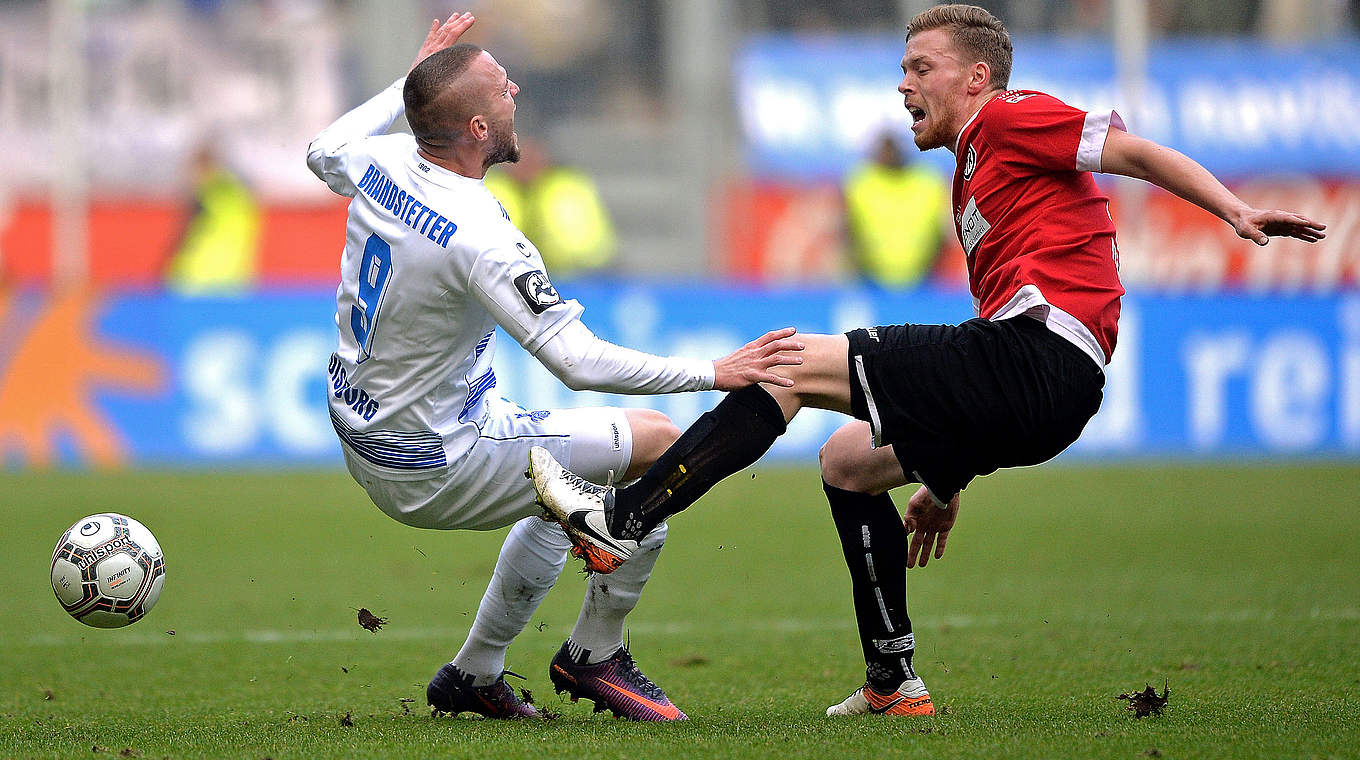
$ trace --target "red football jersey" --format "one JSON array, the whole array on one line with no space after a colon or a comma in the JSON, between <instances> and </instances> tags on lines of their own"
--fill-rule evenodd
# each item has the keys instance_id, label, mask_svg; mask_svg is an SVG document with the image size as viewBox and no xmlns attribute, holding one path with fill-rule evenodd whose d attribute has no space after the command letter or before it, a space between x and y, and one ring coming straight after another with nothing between
<instances>
[{"instance_id":1,"label":"red football jersey","mask_svg":"<svg viewBox=\"0 0 1360 760\"><path fill-rule=\"evenodd\" d=\"M1090 172L1098 169L1108 128L1125 128L1117 113L1087 113L1040 92L1009 90L986 103L962 129L956 144L957 165L953 181L953 207L956 230L967 257L970 288L980 317L1003 320L1023 313L1041 319L1051 330L1077 345L1100 364L1107 364L1115 346L1121 295L1115 232L1107 201Z\"/></svg>"}]
</instances>

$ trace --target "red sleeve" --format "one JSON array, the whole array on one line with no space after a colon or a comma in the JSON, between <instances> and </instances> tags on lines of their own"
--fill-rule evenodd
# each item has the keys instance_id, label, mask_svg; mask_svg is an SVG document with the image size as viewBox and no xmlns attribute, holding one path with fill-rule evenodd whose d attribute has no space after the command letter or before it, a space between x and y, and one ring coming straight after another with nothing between
<instances>
[{"instance_id":1,"label":"red sleeve","mask_svg":"<svg viewBox=\"0 0 1360 760\"><path fill-rule=\"evenodd\" d=\"M1105 138L1111 126L1123 130L1123 122L1116 112L1089 113L1068 105L1053 97L1042 93L1014 92L1000 95L991 116L983 126L987 140L1000 160L1021 173L1040 171L1099 171Z\"/></svg>"}]
</instances>

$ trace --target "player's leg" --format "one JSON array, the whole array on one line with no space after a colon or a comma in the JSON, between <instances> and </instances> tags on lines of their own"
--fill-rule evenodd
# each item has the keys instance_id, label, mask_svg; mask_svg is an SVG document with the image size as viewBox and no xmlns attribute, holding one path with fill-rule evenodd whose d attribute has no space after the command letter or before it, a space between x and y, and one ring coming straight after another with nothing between
<instances>
[{"instance_id":1,"label":"player's leg","mask_svg":"<svg viewBox=\"0 0 1360 760\"><path fill-rule=\"evenodd\" d=\"M527 624L562 572L570 544L559 524L540 518L531 484L522 476L529 448L537 443L549 446L565 460L596 477L607 478L610 471L621 472L628 466L632 443L628 418L621 409L569 410L530 412L498 399L477 443L458 466L458 474L423 511L441 516L442 522L426 526L488 529L514 522L501 548L493 574L463 646L442 674L445 682L467 682L468 688L501 690L508 646ZM638 412L648 423L646 432L655 438L662 438L667 421L662 414ZM444 690L456 696L467 691L451 685Z\"/></svg>"},{"instance_id":2,"label":"player's leg","mask_svg":"<svg viewBox=\"0 0 1360 760\"><path fill-rule=\"evenodd\" d=\"M615 490L591 485L542 456L530 467L541 500L566 527L575 544L586 556L588 569L607 573L632 550L634 543L670 516L688 507L721 480L755 462L786 429L787 422L805 405L849 413L851 409L847 337L843 335L805 335L802 365L780 368L795 382L791 388L756 385L730 393L717 407L701 416L632 486Z\"/></svg>"},{"instance_id":3,"label":"player's leg","mask_svg":"<svg viewBox=\"0 0 1360 760\"><path fill-rule=\"evenodd\" d=\"M640 720L675 720L687 717L637 667L624 643L625 618L635 607L659 557L667 533L663 525L640 540L638 550L610 576L591 575L580 613L570 636L551 662L549 673L557 692L567 692L574 700L582 698L593 700L597 711L608 710L619 716ZM581 472L589 473L612 469L630 479L647 469L677 438L681 431L661 412L630 408L626 413L628 445L624 445L622 460L613 465L602 461L590 466L581 449L608 450L607 441L594 441L588 433L573 436L573 459L582 463Z\"/></svg>"},{"instance_id":4,"label":"player's leg","mask_svg":"<svg viewBox=\"0 0 1360 760\"><path fill-rule=\"evenodd\" d=\"M561 573L570 544L558 524L536 517L521 518L513 525L503 544L494 570L464 643L453 660L438 672L427 690L430 704L439 710L452 713L471 711L491 717L537 717L537 711L520 700L504 681L506 655L509 645L524 628Z\"/></svg>"},{"instance_id":5,"label":"player's leg","mask_svg":"<svg viewBox=\"0 0 1360 760\"><path fill-rule=\"evenodd\" d=\"M666 535L664 530L656 530L642 540L638 551L609 578L592 576L588 581L588 589L576 624L566 645L572 657L583 664L595 664L603 661L624 646L624 620L635 606L658 558ZM625 444L614 463L601 462L579 468L583 472L613 469L624 480L631 480L647 469L680 436L680 431L664 413L645 409L629 409L624 412L627 424ZM588 433L581 433L573 437L573 460L585 463L584 449L608 450L607 441L594 441ZM590 424L583 419L580 427L587 428Z\"/></svg>"},{"instance_id":6,"label":"player's leg","mask_svg":"<svg viewBox=\"0 0 1360 760\"><path fill-rule=\"evenodd\" d=\"M902 715L933 715L931 698L913 669L914 637L906 606L906 545L901 518L887 490L909 482L891 446L872 448L870 424L857 420L840 427L822 447L819 457L824 487L852 582L852 598L866 666L866 683L843 702L828 709L828 715L844 715L868 712Z\"/></svg>"},{"instance_id":7,"label":"player's leg","mask_svg":"<svg viewBox=\"0 0 1360 760\"><path fill-rule=\"evenodd\" d=\"M530 516L516 522L504 540L490 581L481 601L465 642L452 662L463 672L475 675L474 685L481 686L496 680L505 670L506 653L511 642L526 626L562 571L570 545L557 523Z\"/></svg>"},{"instance_id":8,"label":"player's leg","mask_svg":"<svg viewBox=\"0 0 1360 760\"><path fill-rule=\"evenodd\" d=\"M583 663L599 663L624 646L624 620L635 606L658 558L665 538L665 531L653 531L642 544L638 551L609 578L591 576L577 622L565 646L574 658ZM651 465L659 454L675 441L680 431L664 414L652 410L630 409L622 412L626 423L617 434L622 446L616 452L610 444L615 432L610 431L611 440L605 440L593 431L599 427L591 421L597 410L578 410L572 413L578 418L572 440L574 468L586 477L606 475L612 470L617 477L632 478Z\"/></svg>"}]
</instances>

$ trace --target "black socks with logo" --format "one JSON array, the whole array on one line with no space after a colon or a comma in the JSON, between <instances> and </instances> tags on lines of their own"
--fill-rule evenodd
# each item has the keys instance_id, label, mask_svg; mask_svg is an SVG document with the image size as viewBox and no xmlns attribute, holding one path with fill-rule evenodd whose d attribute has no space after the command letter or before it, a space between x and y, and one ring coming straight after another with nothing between
<instances>
[{"instance_id":1,"label":"black socks with logo","mask_svg":"<svg viewBox=\"0 0 1360 760\"><path fill-rule=\"evenodd\" d=\"M907 543L899 513L888 493L873 495L840 489L823 482L852 582L852 597L866 665L867 682L878 693L892 693L906 680L916 677L912 667L914 638L906 608L906 569Z\"/></svg>"}]
</instances>

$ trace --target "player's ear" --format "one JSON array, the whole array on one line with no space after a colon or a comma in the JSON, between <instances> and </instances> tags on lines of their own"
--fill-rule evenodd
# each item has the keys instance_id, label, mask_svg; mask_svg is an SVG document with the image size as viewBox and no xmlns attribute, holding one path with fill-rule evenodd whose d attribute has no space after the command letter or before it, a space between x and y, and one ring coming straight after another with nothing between
<instances>
[{"instance_id":1,"label":"player's ear","mask_svg":"<svg viewBox=\"0 0 1360 760\"><path fill-rule=\"evenodd\" d=\"M489 133L489 123L483 115L476 115L469 120L468 127L470 133L474 140L480 141L486 139Z\"/></svg>"},{"instance_id":2,"label":"player's ear","mask_svg":"<svg viewBox=\"0 0 1360 760\"><path fill-rule=\"evenodd\" d=\"M979 61L972 66L968 82L968 95L976 95L988 88L991 77L991 71L989 66L986 62Z\"/></svg>"}]
</instances>

